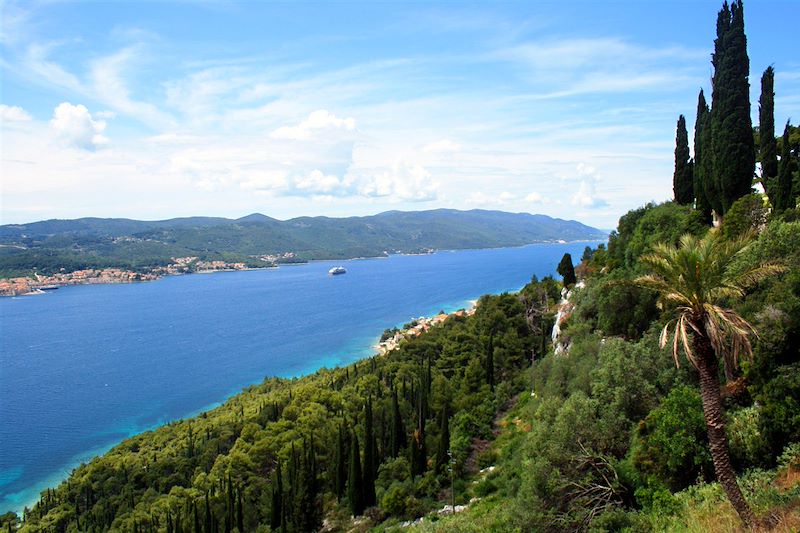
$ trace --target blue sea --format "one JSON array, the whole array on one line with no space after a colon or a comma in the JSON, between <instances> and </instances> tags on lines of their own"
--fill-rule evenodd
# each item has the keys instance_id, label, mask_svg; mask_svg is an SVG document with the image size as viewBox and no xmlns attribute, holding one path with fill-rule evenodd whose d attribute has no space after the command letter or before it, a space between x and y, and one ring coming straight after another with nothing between
<instances>
[{"instance_id":1,"label":"blue sea","mask_svg":"<svg viewBox=\"0 0 800 533\"><path fill-rule=\"evenodd\" d=\"M157 426L211 408L248 385L260 382L267 376L297 376L369 356L383 329L407 323L411 318L466 307L482 294L518 290L534 275L552 274L565 251L578 259L587 243L533 245L517 248L440 252L433 254L283 266L273 269L178 276L147 283L64 287L41 295L0 299L0 514L32 505L41 490L59 484L74 467L109 449L125 438ZM328 276L327 270L340 263L348 270L346 275Z\"/></svg>"}]
</instances>

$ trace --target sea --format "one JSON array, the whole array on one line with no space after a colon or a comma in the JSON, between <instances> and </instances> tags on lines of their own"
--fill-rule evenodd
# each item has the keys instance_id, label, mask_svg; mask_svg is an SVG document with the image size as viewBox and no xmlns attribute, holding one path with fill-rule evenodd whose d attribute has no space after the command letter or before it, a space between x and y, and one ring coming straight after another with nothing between
<instances>
[{"instance_id":1,"label":"sea","mask_svg":"<svg viewBox=\"0 0 800 533\"><path fill-rule=\"evenodd\" d=\"M76 466L100 455L127 437L215 407L248 385L260 382L267 376L295 377L371 356L382 330L404 324L414 318L467 307L482 294L517 291L534 276L552 275L564 252L577 260L586 246L597 242L538 244L514 248L453 251L338 262L322 261L269 269L175 276L145 283L71 286L33 296L0 299L0 514L33 505L41 491L60 484ZM348 270L344 275L328 276L328 270L340 264Z\"/></svg>"}]
</instances>

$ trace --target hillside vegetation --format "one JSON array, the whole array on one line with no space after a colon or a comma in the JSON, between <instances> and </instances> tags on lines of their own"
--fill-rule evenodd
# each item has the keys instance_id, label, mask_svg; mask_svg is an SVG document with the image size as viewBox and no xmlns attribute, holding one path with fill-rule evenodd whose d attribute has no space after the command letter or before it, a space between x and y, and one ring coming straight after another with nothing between
<instances>
[{"instance_id":1,"label":"hillside vegetation","mask_svg":"<svg viewBox=\"0 0 800 533\"><path fill-rule=\"evenodd\" d=\"M46 491L19 527L21 531L313 531L325 526L328 531L388 529L423 515L422 531L620 531L736 531L738 520L714 481L695 371L687 363L678 368L658 343L659 330L669 317L644 290L626 282L638 274L640 264L625 259L637 246L646 249L658 240L676 239L682 229L702 234L707 228L695 224L696 211L667 202L628 213L606 246L586 251L577 270L588 285L573 291L574 308L562 326L561 341L570 347L563 355L553 355L549 337L561 285L550 278L534 280L519 293L482 297L473 317L454 317L388 354L295 380L271 379L250 388L210 412L132 438L77 470L60 487ZM731 452L746 496L760 516L774 516L786 532L800 524L800 417L800 353L800 212L793 210L770 222L737 260L740 267L768 258L781 258L790 270L765 281L743 299L730 303L760 331L752 357L724 388ZM452 499L469 509L451 518L436 512ZM651 233L651 220L663 220L674 236Z\"/></svg>"}]
</instances>

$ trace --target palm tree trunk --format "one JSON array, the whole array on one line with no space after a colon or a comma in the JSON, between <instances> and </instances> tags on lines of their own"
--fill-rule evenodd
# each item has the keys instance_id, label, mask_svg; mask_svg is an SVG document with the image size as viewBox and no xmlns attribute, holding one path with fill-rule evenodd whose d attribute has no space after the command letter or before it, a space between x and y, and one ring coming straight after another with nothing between
<instances>
[{"instance_id":1,"label":"palm tree trunk","mask_svg":"<svg viewBox=\"0 0 800 533\"><path fill-rule=\"evenodd\" d=\"M706 423L710 451L714 466L716 476L732 505L747 528L752 527L756 522L755 515L743 495L737 482L730 458L720 391L719 370L716 355L709 340L706 336L695 333L692 342L692 347L694 351L700 380L701 397Z\"/></svg>"}]
</instances>

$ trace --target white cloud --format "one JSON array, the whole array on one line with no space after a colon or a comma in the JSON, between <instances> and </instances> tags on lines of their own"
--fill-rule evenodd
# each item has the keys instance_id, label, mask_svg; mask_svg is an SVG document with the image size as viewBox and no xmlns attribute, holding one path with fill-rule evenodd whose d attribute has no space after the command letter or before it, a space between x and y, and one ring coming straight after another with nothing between
<instances>
[{"instance_id":1,"label":"white cloud","mask_svg":"<svg viewBox=\"0 0 800 533\"><path fill-rule=\"evenodd\" d=\"M30 121L31 119L30 115L19 106L9 106L4 104L0 104L0 119L5 122L23 122Z\"/></svg>"},{"instance_id":2,"label":"white cloud","mask_svg":"<svg viewBox=\"0 0 800 533\"><path fill-rule=\"evenodd\" d=\"M311 113L308 118L296 126L287 126L281 127L271 132L270 137L274 139L301 140L306 140L310 139L317 134L325 131L336 130L352 131L355 130L355 119L351 118L340 118L324 109L320 109Z\"/></svg>"},{"instance_id":3,"label":"white cloud","mask_svg":"<svg viewBox=\"0 0 800 533\"><path fill-rule=\"evenodd\" d=\"M352 179L359 195L366 197L379 198L383 197L393 201L420 202L430 201L438 199L439 184L433 180L430 172L420 165L411 165L400 163L391 168L385 169L375 169L355 177L348 173L348 178Z\"/></svg>"},{"instance_id":4,"label":"white cloud","mask_svg":"<svg viewBox=\"0 0 800 533\"><path fill-rule=\"evenodd\" d=\"M514 200L516 196L506 191L503 191L498 197L499 202L504 203Z\"/></svg>"},{"instance_id":5,"label":"white cloud","mask_svg":"<svg viewBox=\"0 0 800 533\"><path fill-rule=\"evenodd\" d=\"M596 192L597 174L597 169L590 165L581 162L576 166L577 174L581 177L579 186L577 191L571 198L570 203L575 206L586 208L595 208L606 207L609 203L605 200L598 197Z\"/></svg>"},{"instance_id":6,"label":"white cloud","mask_svg":"<svg viewBox=\"0 0 800 533\"><path fill-rule=\"evenodd\" d=\"M428 144L423 147L422 151L428 153L448 153L457 152L461 150L461 145L458 143L448 139L442 139Z\"/></svg>"},{"instance_id":7,"label":"white cloud","mask_svg":"<svg viewBox=\"0 0 800 533\"><path fill-rule=\"evenodd\" d=\"M465 200L468 205L491 207L489 206L504 206L519 199L517 196L507 191L504 191L495 195L490 195L480 191L470 193L470 196Z\"/></svg>"},{"instance_id":8,"label":"white cloud","mask_svg":"<svg viewBox=\"0 0 800 533\"><path fill-rule=\"evenodd\" d=\"M102 133L106 127L105 121L99 120L94 120L86 106L80 104L76 105L67 102L63 102L56 107L50 124L52 128L68 145L87 150L94 150L100 146L108 143L108 139Z\"/></svg>"},{"instance_id":9,"label":"white cloud","mask_svg":"<svg viewBox=\"0 0 800 533\"><path fill-rule=\"evenodd\" d=\"M302 196L309 194L314 195L340 195L346 192L343 188L344 184L339 178L333 175L327 175L319 169L314 169L306 175L297 177L293 181L293 188Z\"/></svg>"},{"instance_id":10,"label":"white cloud","mask_svg":"<svg viewBox=\"0 0 800 533\"><path fill-rule=\"evenodd\" d=\"M540 193L534 191L524 197L525 202L536 204L547 202Z\"/></svg>"}]
</instances>

